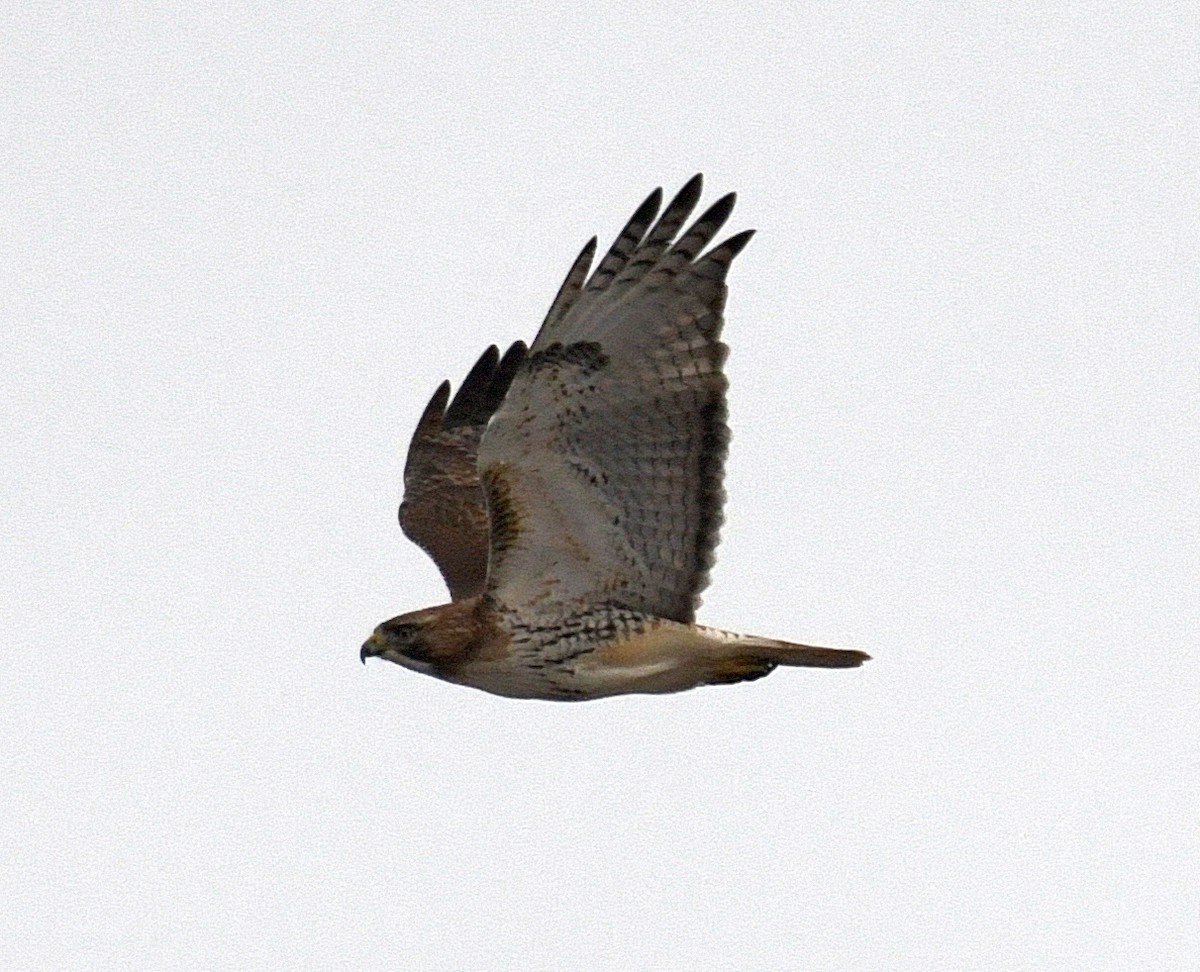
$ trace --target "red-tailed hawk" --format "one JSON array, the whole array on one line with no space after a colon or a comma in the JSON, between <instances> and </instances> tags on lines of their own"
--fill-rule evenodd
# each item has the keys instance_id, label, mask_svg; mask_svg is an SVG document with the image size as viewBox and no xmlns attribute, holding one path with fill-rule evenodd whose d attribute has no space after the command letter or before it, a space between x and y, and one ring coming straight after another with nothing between
<instances>
[{"instance_id":1,"label":"red-tailed hawk","mask_svg":"<svg viewBox=\"0 0 1200 972\"><path fill-rule=\"evenodd\" d=\"M709 577L721 522L723 466L729 438L722 367L728 349L720 340L728 266L753 235L747 230L702 253L730 215L736 196L724 195L675 240L701 195L701 176L696 175L658 217L663 194L657 189L642 203L589 277L597 240L593 237L575 261L531 347L516 342L503 356L491 346L474 366L451 401L448 381L439 386L419 422L408 452L400 521L406 535L432 555L448 586L453 602L399 616L380 625L362 648L362 659L377 655L413 670L504 696L577 701L627 693L661 693L759 678L779 666L856 667L869 657L861 651L807 646L696 625L693 616Z\"/></svg>"}]
</instances>

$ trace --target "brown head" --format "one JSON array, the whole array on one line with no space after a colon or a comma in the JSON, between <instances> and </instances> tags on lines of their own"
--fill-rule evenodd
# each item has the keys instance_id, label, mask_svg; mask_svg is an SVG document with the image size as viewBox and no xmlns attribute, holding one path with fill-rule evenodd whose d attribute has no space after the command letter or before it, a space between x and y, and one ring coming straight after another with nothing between
<instances>
[{"instance_id":1,"label":"brown head","mask_svg":"<svg viewBox=\"0 0 1200 972\"><path fill-rule=\"evenodd\" d=\"M362 647L360 657L364 664L368 657L381 657L410 669L424 674L439 675L468 653L474 631L473 618L474 601L462 601L407 613L381 623Z\"/></svg>"}]
</instances>

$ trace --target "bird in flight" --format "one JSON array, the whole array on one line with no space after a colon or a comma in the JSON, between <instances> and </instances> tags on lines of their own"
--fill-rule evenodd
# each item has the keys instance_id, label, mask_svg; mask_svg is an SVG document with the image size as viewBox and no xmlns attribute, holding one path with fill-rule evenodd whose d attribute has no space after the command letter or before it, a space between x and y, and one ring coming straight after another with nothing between
<instances>
[{"instance_id":1,"label":"bird in flight","mask_svg":"<svg viewBox=\"0 0 1200 972\"><path fill-rule=\"evenodd\" d=\"M650 193L590 275L597 240L589 241L573 264L531 346L516 342L502 356L494 345L482 354L451 400L449 381L439 386L421 417L408 449L399 519L405 534L434 559L450 591L450 603L401 615L377 626L360 655L381 657L412 670L503 696L555 700L584 700L631 693L664 693L760 678L779 666L855 668L870 657L858 650L808 646L697 625L694 616L714 560L724 500L723 469L728 443L723 365L728 348L720 341L729 265L754 234L745 230L704 251L732 213L734 193L719 199L680 234L701 196L702 179L697 174L661 212L662 190Z\"/></svg>"}]
</instances>

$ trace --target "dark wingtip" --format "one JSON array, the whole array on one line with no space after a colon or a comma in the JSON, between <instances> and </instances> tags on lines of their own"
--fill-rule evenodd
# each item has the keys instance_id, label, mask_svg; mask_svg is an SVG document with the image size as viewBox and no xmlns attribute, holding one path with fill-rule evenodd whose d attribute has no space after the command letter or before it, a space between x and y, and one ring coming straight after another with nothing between
<instances>
[{"instance_id":1,"label":"dark wingtip","mask_svg":"<svg viewBox=\"0 0 1200 972\"><path fill-rule=\"evenodd\" d=\"M493 344L485 349L463 380L446 413L445 426L452 427L467 424L472 424L479 421L481 411L486 407L487 393L499 359L499 349Z\"/></svg>"},{"instance_id":2,"label":"dark wingtip","mask_svg":"<svg viewBox=\"0 0 1200 972\"><path fill-rule=\"evenodd\" d=\"M581 263L585 263L589 266L594 256L598 246L598 236L594 235L584 244L577 256L572 269L574 270L577 265Z\"/></svg>"},{"instance_id":3,"label":"dark wingtip","mask_svg":"<svg viewBox=\"0 0 1200 972\"><path fill-rule=\"evenodd\" d=\"M731 260L741 252L755 235L756 230L752 229L748 229L740 232L730 237L720 245L720 249L728 251L728 258Z\"/></svg>"},{"instance_id":4,"label":"dark wingtip","mask_svg":"<svg viewBox=\"0 0 1200 972\"><path fill-rule=\"evenodd\" d=\"M444 380L437 388L431 397L418 421L414 437L419 436L431 426L440 426L445 414L446 406L449 399L451 384L448 380Z\"/></svg>"},{"instance_id":5,"label":"dark wingtip","mask_svg":"<svg viewBox=\"0 0 1200 972\"><path fill-rule=\"evenodd\" d=\"M696 223L712 223L719 229L727 220L736 204L737 196L735 192L731 192L721 197L708 208L698 219Z\"/></svg>"},{"instance_id":6,"label":"dark wingtip","mask_svg":"<svg viewBox=\"0 0 1200 972\"><path fill-rule=\"evenodd\" d=\"M663 191L661 187L656 187L635 211L629 221L629 225L636 225L640 223L650 224L656 216L661 206L663 197Z\"/></svg>"},{"instance_id":7,"label":"dark wingtip","mask_svg":"<svg viewBox=\"0 0 1200 972\"><path fill-rule=\"evenodd\" d=\"M686 182L669 205L668 210L686 209L689 213L700 199L703 188L703 177L701 173L697 173Z\"/></svg>"},{"instance_id":8,"label":"dark wingtip","mask_svg":"<svg viewBox=\"0 0 1200 972\"><path fill-rule=\"evenodd\" d=\"M496 395L495 407L499 406L507 392L512 381L527 355L529 347L522 341L516 341L509 347L500 361L493 376L493 390Z\"/></svg>"}]
</instances>

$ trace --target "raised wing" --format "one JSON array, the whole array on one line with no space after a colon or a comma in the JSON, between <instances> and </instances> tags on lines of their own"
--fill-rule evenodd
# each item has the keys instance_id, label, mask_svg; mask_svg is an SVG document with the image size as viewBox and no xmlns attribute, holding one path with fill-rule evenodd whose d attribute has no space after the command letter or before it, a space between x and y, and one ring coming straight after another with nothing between
<instances>
[{"instance_id":1,"label":"raised wing","mask_svg":"<svg viewBox=\"0 0 1200 972\"><path fill-rule=\"evenodd\" d=\"M405 495L399 509L400 525L407 536L433 557L455 601L479 595L484 590L489 550L488 516L475 458L484 429L505 395L527 352L523 342L516 342L501 358L496 346L489 347L471 369L448 407L450 381L442 382L430 400L411 439L404 474Z\"/></svg>"},{"instance_id":2,"label":"raised wing","mask_svg":"<svg viewBox=\"0 0 1200 972\"><path fill-rule=\"evenodd\" d=\"M723 363L728 349L719 341L729 264L751 238L752 230L737 234L700 256L731 213L736 197L727 194L710 207L678 241L674 239L700 198L701 177L691 179L655 222L662 196L658 189L638 209L589 278L595 239L578 256L508 393L482 438L478 459L492 522L491 553L487 590L500 604L535 611L543 604L615 605L684 622L692 621L714 557L721 520L723 466L728 444Z\"/></svg>"}]
</instances>

